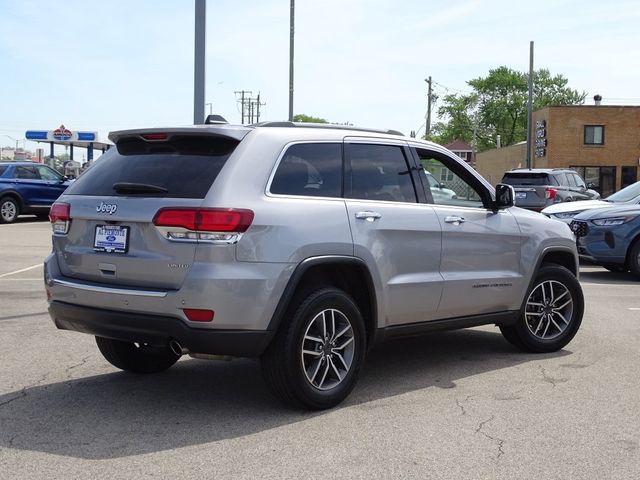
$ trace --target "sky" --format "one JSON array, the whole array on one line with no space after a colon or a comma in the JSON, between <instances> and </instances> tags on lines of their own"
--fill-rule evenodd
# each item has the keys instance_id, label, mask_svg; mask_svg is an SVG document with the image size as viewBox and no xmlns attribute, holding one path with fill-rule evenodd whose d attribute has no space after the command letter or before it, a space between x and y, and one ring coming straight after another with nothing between
<instances>
[{"instance_id":1,"label":"sky","mask_svg":"<svg viewBox=\"0 0 640 480\"><path fill-rule=\"evenodd\" d=\"M535 41L535 68L548 68L552 73L565 75L571 88L586 92L588 105L596 93L603 96L603 104L640 105L640 3L636 0L568 0L506 1L502 0L297 0L295 6L295 63L294 112L364 127L424 131L428 75L433 79L434 93L441 99L448 93L469 92L468 80L488 75L489 70L504 65L527 73L529 66L529 41ZM190 125L193 118L194 0L0 0L0 145L36 148L36 144L23 141L26 130L53 130L61 124L72 130L96 131L105 136L109 131L130 128ZM206 111L223 115L230 123L241 123L237 91L246 90L262 96L261 120L286 120L288 116L289 72L289 26L290 0L207 0L206 81Z\"/></svg>"}]
</instances>

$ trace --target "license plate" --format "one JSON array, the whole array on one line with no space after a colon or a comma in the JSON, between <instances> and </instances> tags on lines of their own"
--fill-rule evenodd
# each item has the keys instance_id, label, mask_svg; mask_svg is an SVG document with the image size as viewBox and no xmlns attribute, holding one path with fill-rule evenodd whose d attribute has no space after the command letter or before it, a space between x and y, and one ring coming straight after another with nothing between
<instances>
[{"instance_id":1,"label":"license plate","mask_svg":"<svg viewBox=\"0 0 640 480\"><path fill-rule=\"evenodd\" d=\"M102 225L98 225L95 230L94 249L96 251L111 253L126 253L128 249L129 226Z\"/></svg>"},{"instance_id":2,"label":"license plate","mask_svg":"<svg viewBox=\"0 0 640 480\"><path fill-rule=\"evenodd\" d=\"M516 199L525 199L527 196L526 192L516 192Z\"/></svg>"}]
</instances>

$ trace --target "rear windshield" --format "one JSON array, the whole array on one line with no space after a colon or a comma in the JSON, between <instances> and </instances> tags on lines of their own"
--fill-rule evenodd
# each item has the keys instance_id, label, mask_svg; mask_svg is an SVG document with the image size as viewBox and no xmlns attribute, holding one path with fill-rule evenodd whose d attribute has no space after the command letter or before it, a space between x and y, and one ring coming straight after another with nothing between
<instances>
[{"instance_id":1,"label":"rear windshield","mask_svg":"<svg viewBox=\"0 0 640 480\"><path fill-rule=\"evenodd\" d=\"M506 173L501 182L510 185L531 185L535 186L540 185L540 186L553 184L550 181L549 176L545 173Z\"/></svg>"},{"instance_id":2,"label":"rear windshield","mask_svg":"<svg viewBox=\"0 0 640 480\"><path fill-rule=\"evenodd\" d=\"M166 142L148 142L138 139L124 140L104 154L75 182L64 193L71 195L110 196L118 195L172 198L204 198L225 163L239 142L227 137L211 137L177 136ZM119 184L140 185L154 187L123 190L113 188Z\"/></svg>"}]
</instances>

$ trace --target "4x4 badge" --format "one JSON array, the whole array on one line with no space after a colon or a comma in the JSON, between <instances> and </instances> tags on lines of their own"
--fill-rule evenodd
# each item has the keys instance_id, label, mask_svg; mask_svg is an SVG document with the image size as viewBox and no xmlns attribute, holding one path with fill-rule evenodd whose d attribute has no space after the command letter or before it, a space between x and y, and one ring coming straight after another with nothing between
<instances>
[{"instance_id":1,"label":"4x4 badge","mask_svg":"<svg viewBox=\"0 0 640 480\"><path fill-rule=\"evenodd\" d=\"M116 212L117 208L117 204L107 204L103 202L101 202L96 208L96 212L99 213L107 213L111 215Z\"/></svg>"}]
</instances>

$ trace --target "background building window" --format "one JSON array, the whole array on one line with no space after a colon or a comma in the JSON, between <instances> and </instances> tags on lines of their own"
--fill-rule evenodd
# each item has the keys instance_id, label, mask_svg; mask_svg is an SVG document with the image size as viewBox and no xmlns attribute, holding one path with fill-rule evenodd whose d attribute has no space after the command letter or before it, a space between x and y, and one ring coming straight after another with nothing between
<instances>
[{"instance_id":1,"label":"background building window","mask_svg":"<svg viewBox=\"0 0 640 480\"><path fill-rule=\"evenodd\" d=\"M604 145L604 126L600 125L601 126L584 126L584 144L591 145Z\"/></svg>"},{"instance_id":2,"label":"background building window","mask_svg":"<svg viewBox=\"0 0 640 480\"><path fill-rule=\"evenodd\" d=\"M621 187L623 188L632 184L637 181L637 167L633 166L622 166L622 178Z\"/></svg>"},{"instance_id":3,"label":"background building window","mask_svg":"<svg viewBox=\"0 0 640 480\"><path fill-rule=\"evenodd\" d=\"M615 192L616 167L593 167L573 166L569 168L573 168L585 181L588 188L591 184L597 192L598 191L603 198L608 196Z\"/></svg>"}]
</instances>

